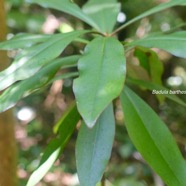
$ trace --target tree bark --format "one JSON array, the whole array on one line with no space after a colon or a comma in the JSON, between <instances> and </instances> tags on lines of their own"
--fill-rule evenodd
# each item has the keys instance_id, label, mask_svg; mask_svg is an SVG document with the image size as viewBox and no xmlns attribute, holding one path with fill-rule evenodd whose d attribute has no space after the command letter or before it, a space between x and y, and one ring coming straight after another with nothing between
<instances>
[{"instance_id":1,"label":"tree bark","mask_svg":"<svg viewBox=\"0 0 186 186\"><path fill-rule=\"evenodd\" d=\"M17 157L16 145L15 136L14 126L15 122L12 110L8 110L8 111L1 113L0 114L0 186L16 186L17 184L17 175L16 171ZM7 32L5 15L4 2L3 0L0 0L0 41L1 41L5 40ZM0 71L4 69L9 65L9 61L7 56L6 51L0 51Z\"/></svg>"}]
</instances>

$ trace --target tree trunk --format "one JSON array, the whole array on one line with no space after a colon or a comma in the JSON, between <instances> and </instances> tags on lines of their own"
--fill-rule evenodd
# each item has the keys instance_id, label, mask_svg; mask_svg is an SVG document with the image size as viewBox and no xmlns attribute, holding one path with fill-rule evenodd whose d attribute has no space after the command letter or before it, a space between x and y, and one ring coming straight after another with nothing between
<instances>
[{"instance_id":1,"label":"tree trunk","mask_svg":"<svg viewBox=\"0 0 186 186\"><path fill-rule=\"evenodd\" d=\"M16 186L17 184L16 168L17 160L16 146L15 135L14 127L15 121L11 110L9 110L3 113L0 113L0 186ZM4 40L6 37L6 24L5 13L4 4L3 0L0 0L0 41ZM0 71L4 69L9 65L9 61L7 56L6 51L0 51Z\"/></svg>"}]
</instances>

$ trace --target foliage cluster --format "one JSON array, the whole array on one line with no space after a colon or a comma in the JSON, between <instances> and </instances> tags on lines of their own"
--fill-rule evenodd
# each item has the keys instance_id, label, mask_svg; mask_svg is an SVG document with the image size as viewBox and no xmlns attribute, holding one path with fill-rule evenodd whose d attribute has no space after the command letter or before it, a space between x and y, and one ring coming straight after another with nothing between
<instances>
[{"instance_id":1,"label":"foliage cluster","mask_svg":"<svg viewBox=\"0 0 186 186\"><path fill-rule=\"evenodd\" d=\"M162 32L152 33L147 36L138 39L134 38L128 38L123 41L117 40L117 34L130 25L146 17L175 6L186 6L185 0L172 0L168 2L160 4L132 19L119 27L115 29L116 20L120 10L121 4L114 0L90 0L81 7L69 0L30 0L30 3L38 4L44 7L55 9L71 15L81 20L90 26L92 29L76 30L67 33L45 34L18 34L9 40L0 43L1 50L18 50L13 62L10 67L0 73L0 90L6 89L0 97L0 111L2 112L14 106L20 99L29 95L49 85L59 79L73 78L73 90L75 97L75 101L61 117L54 127L55 136L49 143L44 152L39 165L28 181L27 186L34 186L39 182L59 157L76 127L78 121L82 120L76 143L76 162L79 181L82 186L95 186L102 178L111 154L115 133L115 124L114 103L116 99L120 101L124 115L125 126L134 145L144 158L157 174L159 174L166 184L170 186L182 186L186 185L185 177L186 171L186 164L177 145L168 128L151 107L146 104L130 87L137 85L138 87L148 90L170 91L162 85L163 66L158 54L151 48L159 48L177 57L186 58L185 47L186 49L186 32L182 30L177 31L173 29L168 32ZM61 57L61 54L71 42L79 43L84 46L83 52L79 50L76 54ZM186 103L174 94L156 95L160 105L166 97L185 107ZM136 57L138 61L137 65L129 60L131 55ZM69 69L70 67L71 71L66 71L62 75L57 72L62 69Z\"/></svg>"}]
</instances>

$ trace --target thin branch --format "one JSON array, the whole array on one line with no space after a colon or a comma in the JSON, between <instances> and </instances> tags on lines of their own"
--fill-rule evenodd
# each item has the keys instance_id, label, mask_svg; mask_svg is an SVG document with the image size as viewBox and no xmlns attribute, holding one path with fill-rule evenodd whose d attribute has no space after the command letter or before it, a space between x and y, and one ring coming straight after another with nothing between
<instances>
[{"instance_id":1,"label":"thin branch","mask_svg":"<svg viewBox=\"0 0 186 186\"><path fill-rule=\"evenodd\" d=\"M101 182L101 186L105 186L105 175L103 175Z\"/></svg>"},{"instance_id":2,"label":"thin branch","mask_svg":"<svg viewBox=\"0 0 186 186\"><path fill-rule=\"evenodd\" d=\"M164 10L174 6L180 5L175 1L176 2L172 1L174 2L170 2L159 4L161 5L156 6L153 8L143 13L131 20L124 24L120 27L115 30L111 35L113 36L114 35L128 26L141 19L151 15L155 13L157 13Z\"/></svg>"}]
</instances>

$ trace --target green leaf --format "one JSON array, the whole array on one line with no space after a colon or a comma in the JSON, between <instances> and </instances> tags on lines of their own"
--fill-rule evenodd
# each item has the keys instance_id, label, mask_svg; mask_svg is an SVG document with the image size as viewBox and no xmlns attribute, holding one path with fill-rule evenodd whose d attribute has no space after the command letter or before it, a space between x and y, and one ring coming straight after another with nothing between
<instances>
[{"instance_id":1,"label":"green leaf","mask_svg":"<svg viewBox=\"0 0 186 186\"><path fill-rule=\"evenodd\" d=\"M125 76L125 61L124 50L122 46L119 41L114 38L108 37L106 38L102 37L98 37L89 43L86 47L83 55L80 59L78 63L78 67L80 75L79 78L75 79L73 86L73 88L77 102L77 106L79 111L88 127L93 127L96 121L104 109L109 105L112 100L118 96L122 90L124 82Z\"/></svg>"},{"instance_id":2,"label":"green leaf","mask_svg":"<svg viewBox=\"0 0 186 186\"><path fill-rule=\"evenodd\" d=\"M54 139L53 138L47 146L46 152L45 150L43 157L47 155L47 157L41 165L33 172L28 181L26 186L34 186L42 179L52 166L54 164L58 157L60 153L61 149L61 141L58 139Z\"/></svg>"},{"instance_id":3,"label":"green leaf","mask_svg":"<svg viewBox=\"0 0 186 186\"><path fill-rule=\"evenodd\" d=\"M43 42L50 38L52 36L50 35L37 35L25 33L21 33L16 35L12 38L6 41L0 42L0 49L8 50L17 49L28 47L29 47L37 43Z\"/></svg>"},{"instance_id":4,"label":"green leaf","mask_svg":"<svg viewBox=\"0 0 186 186\"><path fill-rule=\"evenodd\" d=\"M186 1L184 0L172 0L172 2L174 2L178 5L186 6Z\"/></svg>"},{"instance_id":5,"label":"green leaf","mask_svg":"<svg viewBox=\"0 0 186 186\"><path fill-rule=\"evenodd\" d=\"M64 74L58 75L57 75L51 79L48 83L49 84L51 84L55 81L63 79L67 79L74 78L78 77L79 73L77 72L69 72Z\"/></svg>"},{"instance_id":6,"label":"green leaf","mask_svg":"<svg viewBox=\"0 0 186 186\"><path fill-rule=\"evenodd\" d=\"M25 80L19 82L5 90L0 96L0 112L2 112L12 107L23 97L27 96L35 90L36 90L47 84L50 80L56 73L59 69L59 68L63 67L63 68L76 64L78 59L79 59L79 56L71 56L64 58L55 60L51 63L48 64L41 69L38 73L31 77Z\"/></svg>"},{"instance_id":7,"label":"green leaf","mask_svg":"<svg viewBox=\"0 0 186 186\"><path fill-rule=\"evenodd\" d=\"M132 42L125 46L133 47L138 46L142 46L151 48L156 47L154 48L159 48L168 52L178 57L181 57L186 58L186 51L185 53L186 45L186 31L179 31L181 32L177 32L170 34L166 34L151 36L149 36L145 38L137 40Z\"/></svg>"},{"instance_id":8,"label":"green leaf","mask_svg":"<svg viewBox=\"0 0 186 186\"><path fill-rule=\"evenodd\" d=\"M79 115L76 107L74 103L65 113L63 117L58 121L57 125L60 126L60 130L59 136L51 140L47 146L42 156L39 166L32 174L28 181L26 186L35 186L45 175L53 165L54 163L62 152L66 144L73 132L76 126L76 125L80 118L80 115ZM68 124L68 128L67 126Z\"/></svg>"},{"instance_id":9,"label":"green leaf","mask_svg":"<svg viewBox=\"0 0 186 186\"><path fill-rule=\"evenodd\" d=\"M74 3L70 0L38 0L26 0L31 3L35 3L40 5L46 8L52 8L66 13L74 16L82 20L90 25L96 29L100 31L100 29L98 25L87 15Z\"/></svg>"},{"instance_id":10,"label":"green leaf","mask_svg":"<svg viewBox=\"0 0 186 186\"><path fill-rule=\"evenodd\" d=\"M83 12L93 19L95 23L96 22L100 29L103 33L111 33L116 23L118 14L120 10L120 4L116 2L118 1L116 0L89 0L83 7ZM108 18L109 16L109 20Z\"/></svg>"},{"instance_id":11,"label":"green leaf","mask_svg":"<svg viewBox=\"0 0 186 186\"><path fill-rule=\"evenodd\" d=\"M148 89L152 91L152 94L154 90L159 91L163 92L162 93L164 92L163 96L164 96L173 101L185 107L186 107L186 103L177 96L175 94L171 94L169 93L169 89L166 88L166 87L150 82L137 79L129 78L127 78L126 81L130 83L132 83L138 86L141 86Z\"/></svg>"},{"instance_id":12,"label":"green leaf","mask_svg":"<svg viewBox=\"0 0 186 186\"><path fill-rule=\"evenodd\" d=\"M22 80L28 78L36 73L41 67L49 62L54 59L61 54L61 52L65 49L68 44L81 35L86 33L89 31L76 31L72 32L63 34L57 34L50 37L47 41L43 43L29 48L22 51L15 59L12 65L0 73L0 90L2 90L6 88L15 82L19 80Z\"/></svg>"},{"instance_id":13,"label":"green leaf","mask_svg":"<svg viewBox=\"0 0 186 186\"><path fill-rule=\"evenodd\" d=\"M130 137L136 147L145 159L149 164L162 178L168 186L181 186L186 185L186 181L185 177L186 173L186 164L179 150L177 145L170 132L164 123L160 119L154 111L141 99L131 90L127 87L125 87L121 95L121 99L122 105L124 111L126 128L127 128Z\"/></svg>"},{"instance_id":14,"label":"green leaf","mask_svg":"<svg viewBox=\"0 0 186 186\"><path fill-rule=\"evenodd\" d=\"M140 15L134 18L133 21L135 20L135 21L143 18L156 13L172 7L177 6L183 6L181 5L185 6L186 4L185 0L170 0L169 2L163 3L160 4L155 7L151 8L153 9L148 10Z\"/></svg>"},{"instance_id":15,"label":"green leaf","mask_svg":"<svg viewBox=\"0 0 186 186\"><path fill-rule=\"evenodd\" d=\"M146 69L149 74L149 75L151 78L152 82L157 84L162 85L162 82L161 77L163 73L163 65L162 63L159 59L158 55L153 51L143 47L137 47L134 54L138 59L140 63L141 66Z\"/></svg>"},{"instance_id":16,"label":"green leaf","mask_svg":"<svg viewBox=\"0 0 186 186\"><path fill-rule=\"evenodd\" d=\"M185 0L171 0L165 3L162 3L155 7L143 13L138 16L137 16L123 25L117 29L115 30L113 34L116 33L121 30L137 21L138 21L143 18L159 12L172 7L177 6L186 6L186 4Z\"/></svg>"},{"instance_id":17,"label":"green leaf","mask_svg":"<svg viewBox=\"0 0 186 186\"><path fill-rule=\"evenodd\" d=\"M91 129L87 127L84 123L81 126L78 136L76 147L76 160L78 176L80 181L81 186L95 186L97 182L99 182L101 179L105 170L107 164L110 157L114 138L115 130L115 123L113 109L112 104L110 104L104 111L101 115L97 121L96 125L92 128Z\"/></svg>"},{"instance_id":18,"label":"green leaf","mask_svg":"<svg viewBox=\"0 0 186 186\"><path fill-rule=\"evenodd\" d=\"M61 118L56 124L54 127L54 133L56 133L60 136L59 137L63 144L67 144L66 143L72 134L76 126L76 125L81 118L77 109L77 107L75 103L73 102L69 107L66 112L65 112Z\"/></svg>"},{"instance_id":19,"label":"green leaf","mask_svg":"<svg viewBox=\"0 0 186 186\"><path fill-rule=\"evenodd\" d=\"M147 71L148 72L152 82L159 85L162 85L162 75L164 70L163 65L163 64L160 60L157 54L153 51L149 49L142 47L137 47L135 50L134 54L138 59L140 63L140 65L144 67ZM156 96L161 104L164 100L164 96L160 95L156 95Z\"/></svg>"}]
</instances>

